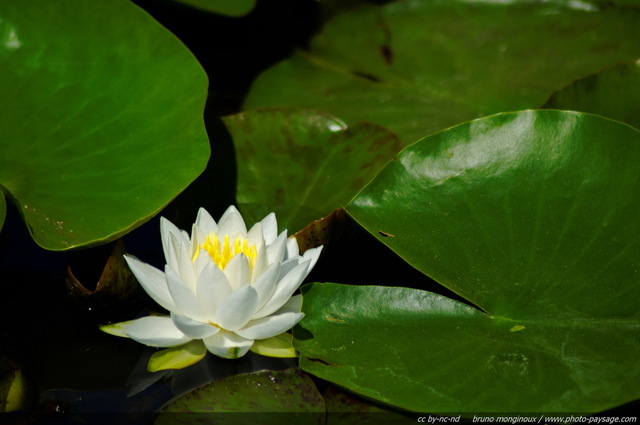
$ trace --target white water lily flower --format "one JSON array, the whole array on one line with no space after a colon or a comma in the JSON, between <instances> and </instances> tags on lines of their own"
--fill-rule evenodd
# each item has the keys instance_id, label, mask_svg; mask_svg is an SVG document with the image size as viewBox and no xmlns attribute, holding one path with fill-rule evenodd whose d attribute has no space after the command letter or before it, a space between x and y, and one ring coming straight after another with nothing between
<instances>
[{"instance_id":1,"label":"white water lily flower","mask_svg":"<svg viewBox=\"0 0 640 425\"><path fill-rule=\"evenodd\" d=\"M297 241L294 237L288 238L286 229L278 235L276 217L273 212L247 231L242 215L231 205L217 223L205 209L200 209L190 236L165 219L161 218L161 233L166 262L164 272L129 255L125 256L127 263L145 291L160 305L170 312L170 316L150 316L105 327L107 332L131 338L143 344L155 347L177 347L197 340L201 341L209 352L224 358L238 358L246 354L256 340L268 339L289 330L302 319L301 295L292 296L317 261L322 247L309 249L301 257Z\"/></svg>"}]
</instances>

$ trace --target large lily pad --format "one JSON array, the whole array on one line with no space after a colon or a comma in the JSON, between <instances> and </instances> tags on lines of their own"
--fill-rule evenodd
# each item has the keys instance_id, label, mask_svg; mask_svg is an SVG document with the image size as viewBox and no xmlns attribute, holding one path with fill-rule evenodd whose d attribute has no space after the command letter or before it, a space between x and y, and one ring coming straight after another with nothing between
<instances>
[{"instance_id":1,"label":"large lily pad","mask_svg":"<svg viewBox=\"0 0 640 425\"><path fill-rule=\"evenodd\" d=\"M316 283L304 293L302 328L294 334L303 369L365 395L409 410L437 412L595 412L639 398L640 314L640 199L640 133L629 126L594 115L559 111L529 111L497 115L467 123L427 138L407 148L346 206L348 214L408 262L478 308L437 295L408 288L357 287Z\"/></svg>"},{"instance_id":2,"label":"large lily pad","mask_svg":"<svg viewBox=\"0 0 640 425\"><path fill-rule=\"evenodd\" d=\"M621 121L640 129L640 61L634 63L619 65L577 81L565 88L553 94L543 107L550 109L560 109L575 110L592 113Z\"/></svg>"},{"instance_id":3,"label":"large lily pad","mask_svg":"<svg viewBox=\"0 0 640 425\"><path fill-rule=\"evenodd\" d=\"M36 0L25 2L2 0L0 12L0 120L0 184L18 206L36 242L45 248L59 250L115 239L155 214L193 180L206 166L209 150L202 114L207 93L207 78L195 59L177 39L144 12L127 0L114 0L95 3L81 0ZM5 212L2 200L0 216Z\"/></svg>"},{"instance_id":4,"label":"large lily pad","mask_svg":"<svg viewBox=\"0 0 640 425\"><path fill-rule=\"evenodd\" d=\"M363 395L397 407L419 412L470 416L486 412L532 412L552 414L562 412L587 414L613 407L639 397L637 382L640 371L636 361L640 352L637 323L600 320L539 318L520 320L489 315L467 305L429 292L406 288L370 287L318 283L306 288L304 310L306 315L301 328L296 330L301 367L306 371Z\"/></svg>"},{"instance_id":5,"label":"large lily pad","mask_svg":"<svg viewBox=\"0 0 640 425\"><path fill-rule=\"evenodd\" d=\"M339 119L313 111L290 109L268 109L251 111L226 117L224 121L232 136L236 150L238 169L237 200L243 214L250 221L258 221L271 212L276 213L280 227L289 229L291 233L343 206L400 150L400 144L397 138L385 129L373 124L360 124L349 128Z\"/></svg>"},{"instance_id":6,"label":"large lily pad","mask_svg":"<svg viewBox=\"0 0 640 425\"><path fill-rule=\"evenodd\" d=\"M498 112L538 107L555 91L575 80L615 64L636 60L640 55L640 10L636 8L598 8L596 3L556 0L541 2L448 0L444 1L402 0L383 6L364 7L336 17L312 41L309 49L301 51L262 74L254 84L245 104L246 109L269 106L287 106L306 107L328 112L342 118L350 125L362 121L378 123L396 133L406 145L427 135L467 120Z\"/></svg>"}]
</instances>

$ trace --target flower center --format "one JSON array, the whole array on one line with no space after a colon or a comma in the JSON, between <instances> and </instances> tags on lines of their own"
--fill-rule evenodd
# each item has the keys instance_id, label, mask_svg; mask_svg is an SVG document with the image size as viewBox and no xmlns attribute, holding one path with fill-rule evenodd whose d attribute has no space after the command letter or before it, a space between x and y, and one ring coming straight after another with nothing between
<instances>
[{"instance_id":1,"label":"flower center","mask_svg":"<svg viewBox=\"0 0 640 425\"><path fill-rule=\"evenodd\" d=\"M222 242L217 235L213 234L208 236L202 244L198 246L192 260L194 263L202 250L206 251L210 256L216 265L223 271L232 258L239 254L243 254L248 258L249 262L250 268L253 269L257 256L257 249L255 245L249 245L246 238L238 236L231 241L228 234L224 238Z\"/></svg>"}]
</instances>

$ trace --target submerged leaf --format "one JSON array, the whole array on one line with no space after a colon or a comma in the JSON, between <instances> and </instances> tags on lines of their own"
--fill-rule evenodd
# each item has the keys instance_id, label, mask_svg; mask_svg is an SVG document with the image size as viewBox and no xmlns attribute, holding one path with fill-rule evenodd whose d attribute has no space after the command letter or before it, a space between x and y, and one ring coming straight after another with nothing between
<instances>
[{"instance_id":1,"label":"submerged leaf","mask_svg":"<svg viewBox=\"0 0 640 425\"><path fill-rule=\"evenodd\" d=\"M28 378L20 367L12 361L5 357L0 355L0 413L9 412L30 408L34 405L37 397L33 384Z\"/></svg>"},{"instance_id":2,"label":"submerged leaf","mask_svg":"<svg viewBox=\"0 0 640 425\"><path fill-rule=\"evenodd\" d=\"M67 269L67 275L66 282L67 290L71 296L77 299L88 299L94 302L112 302L125 300L135 293L138 284L134 276L131 272L124 259L124 255L126 251L122 239L119 239L115 244L96 286L94 290L90 290L77 279L74 275L70 265Z\"/></svg>"},{"instance_id":3,"label":"submerged leaf","mask_svg":"<svg viewBox=\"0 0 640 425\"><path fill-rule=\"evenodd\" d=\"M309 377L295 368L282 371L267 371L238 375L213 382L179 398L162 411L155 422L156 425L167 424L190 424L199 419L205 420L215 413L216 424L242 424L246 423L279 424L287 422L305 424L324 424L325 408L322 397ZM245 417L237 413L252 413ZM221 413L235 413L227 416Z\"/></svg>"},{"instance_id":4,"label":"submerged leaf","mask_svg":"<svg viewBox=\"0 0 640 425\"><path fill-rule=\"evenodd\" d=\"M540 106L551 93L577 79L611 65L636 60L640 55L640 8L600 7L592 3L560 0L538 1L404 0L391 2L382 6L367 6L338 16L328 23L311 42L308 50L302 50L263 73L255 82L244 105L245 109L264 107L304 107L326 112L344 119L349 126L364 121L379 124L398 135L405 146L425 136L465 121L490 114Z\"/></svg>"},{"instance_id":5,"label":"submerged leaf","mask_svg":"<svg viewBox=\"0 0 640 425\"><path fill-rule=\"evenodd\" d=\"M335 209L331 214L323 218L312 222L294 235L299 244L300 252L304 252L309 249L321 246L327 247L332 244L334 240L339 240L343 233L348 231L349 218L343 208Z\"/></svg>"},{"instance_id":6,"label":"submerged leaf","mask_svg":"<svg viewBox=\"0 0 640 425\"><path fill-rule=\"evenodd\" d=\"M579 80L557 92L553 94L543 107L549 109L559 109L574 110L596 114L621 121L640 129L640 60L636 62L617 66Z\"/></svg>"},{"instance_id":7,"label":"submerged leaf","mask_svg":"<svg viewBox=\"0 0 640 425\"><path fill-rule=\"evenodd\" d=\"M269 109L252 111L226 117L224 121L233 138L238 160L238 204L244 215L255 222L271 212L275 212L282 228L287 228L291 233L343 206L365 185L400 148L397 137L383 128L370 124L360 124L349 128L337 118L312 111L296 109Z\"/></svg>"}]
</instances>

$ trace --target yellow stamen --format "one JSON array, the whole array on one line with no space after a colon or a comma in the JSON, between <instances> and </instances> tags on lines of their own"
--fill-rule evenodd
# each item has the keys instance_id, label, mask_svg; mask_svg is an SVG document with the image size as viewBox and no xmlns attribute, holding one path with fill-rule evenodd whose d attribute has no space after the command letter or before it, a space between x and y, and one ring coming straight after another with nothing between
<instances>
[{"instance_id":1,"label":"yellow stamen","mask_svg":"<svg viewBox=\"0 0 640 425\"><path fill-rule=\"evenodd\" d=\"M223 271L232 258L239 254L243 254L248 258L251 269L253 269L257 256L257 249L255 245L249 245L246 238L238 236L231 243L229 236L225 235L224 241L222 243L216 234L210 234L201 245L198 246L192 260L194 262L199 256L201 249L205 250L210 256L216 265Z\"/></svg>"}]
</instances>

